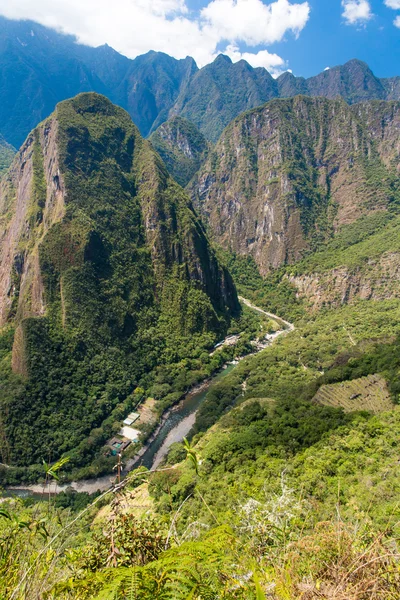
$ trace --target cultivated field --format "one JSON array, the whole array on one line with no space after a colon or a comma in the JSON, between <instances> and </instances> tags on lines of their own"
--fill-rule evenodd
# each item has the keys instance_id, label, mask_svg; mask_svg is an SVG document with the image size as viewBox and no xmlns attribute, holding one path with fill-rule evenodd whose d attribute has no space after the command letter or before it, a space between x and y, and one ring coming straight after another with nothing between
<instances>
[{"instance_id":1,"label":"cultivated field","mask_svg":"<svg viewBox=\"0 0 400 600\"><path fill-rule=\"evenodd\" d=\"M314 397L313 402L329 406L338 407L342 407L346 412L350 412L360 410L366 410L375 413L383 412L393 408L393 404L390 397L386 382L380 375L369 375L369 376L349 381L322 386Z\"/></svg>"}]
</instances>

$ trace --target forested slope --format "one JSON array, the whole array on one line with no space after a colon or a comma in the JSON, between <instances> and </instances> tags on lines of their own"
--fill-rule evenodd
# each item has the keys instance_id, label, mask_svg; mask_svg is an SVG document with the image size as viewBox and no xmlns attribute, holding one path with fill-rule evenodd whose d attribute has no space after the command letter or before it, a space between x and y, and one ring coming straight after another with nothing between
<instances>
[{"instance_id":1,"label":"forested slope","mask_svg":"<svg viewBox=\"0 0 400 600\"><path fill-rule=\"evenodd\" d=\"M240 310L231 276L219 263L184 191L174 182L148 142L143 140L127 113L100 95L84 94L58 105L56 112L30 134L1 185L0 199L2 227L1 244L0 314L2 329L2 462L24 465L59 456L72 449L71 464L85 464L113 431L114 413L128 410L133 401L132 393L138 385L148 389L154 382L156 366L172 365L158 381L165 384L163 397L176 390L169 385L180 373L180 388L186 389L185 372L193 371L202 376L200 361L182 370L177 364L183 359L195 359L224 334L232 316Z\"/></svg>"}]
</instances>

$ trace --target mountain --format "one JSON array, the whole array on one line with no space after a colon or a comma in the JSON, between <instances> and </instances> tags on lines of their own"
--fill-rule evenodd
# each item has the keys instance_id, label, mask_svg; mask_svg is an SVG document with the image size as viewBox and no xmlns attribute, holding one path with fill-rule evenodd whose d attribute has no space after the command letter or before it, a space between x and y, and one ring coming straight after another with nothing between
<instances>
[{"instance_id":1,"label":"mountain","mask_svg":"<svg viewBox=\"0 0 400 600\"><path fill-rule=\"evenodd\" d=\"M125 78L120 85L117 92L121 97L121 104L126 107L143 135L147 136L164 121L168 119L169 109L176 100L180 92L188 87L193 75L198 69L193 59L189 57L182 60L177 60L163 53L149 52L148 54L138 57L134 60Z\"/></svg>"},{"instance_id":2,"label":"mountain","mask_svg":"<svg viewBox=\"0 0 400 600\"><path fill-rule=\"evenodd\" d=\"M27 465L72 449L73 464L85 464L86 457L112 433L112 412L116 407L128 409L137 383L151 385L153 369L197 356L225 332L231 316L239 310L235 289L227 271L220 266L186 194L171 178L149 142L143 140L127 113L99 94L87 93L59 104L55 112L30 134L1 183L0 192L1 235L0 244L0 300L1 348L5 361L2 368L12 359L12 371L5 371L2 378L0 445L3 461ZM168 382L180 375L182 388L187 389L183 364L165 371ZM75 450L91 436L84 450ZM102 423L108 418L109 428L101 429Z\"/></svg>"},{"instance_id":3,"label":"mountain","mask_svg":"<svg viewBox=\"0 0 400 600\"><path fill-rule=\"evenodd\" d=\"M298 96L291 99L274 100L235 119L226 129L203 167L191 183L191 194L196 207L209 226L215 240L221 245L241 254L250 254L264 274L280 265L297 261L308 251L317 248L345 225L352 223L364 215L380 211L398 211L400 204L398 128L400 123L400 103L376 101L349 106L343 99L331 100Z\"/></svg>"},{"instance_id":4,"label":"mountain","mask_svg":"<svg viewBox=\"0 0 400 600\"><path fill-rule=\"evenodd\" d=\"M185 187L189 182L205 161L211 147L204 136L200 132L192 122L180 117L175 117L161 125L149 138L155 150L159 153L165 164L169 172L179 184Z\"/></svg>"},{"instance_id":5,"label":"mountain","mask_svg":"<svg viewBox=\"0 0 400 600\"><path fill-rule=\"evenodd\" d=\"M52 113L57 102L72 97L81 92L92 91L104 94L130 112L144 136L148 134L161 112L167 119L167 113L190 76L198 69L192 59L177 60L162 53L151 52L134 60L126 58L108 46L93 48L77 43L73 36L67 36L30 21L11 21L0 17L0 131L6 139L16 147L20 146L31 129Z\"/></svg>"},{"instance_id":6,"label":"mountain","mask_svg":"<svg viewBox=\"0 0 400 600\"><path fill-rule=\"evenodd\" d=\"M109 99L127 110L143 136L148 136L164 122L176 116L181 116L193 122L208 140L216 142L225 127L240 113L278 97L288 97L300 94L333 98L340 94L349 104L371 99L400 100L400 77L378 79L363 61L352 60L342 66L334 67L308 80L286 72L276 80L263 68L253 68L244 60L233 64L229 57L220 55L213 62L199 70L192 58L177 60L161 52L151 52L131 60L106 45L94 48L77 43L74 37L61 34L31 21L14 21L0 18L0 132L9 143L16 147L20 146L31 129L50 114L58 102L82 92L93 91L106 95Z\"/></svg>"},{"instance_id":7,"label":"mountain","mask_svg":"<svg viewBox=\"0 0 400 600\"><path fill-rule=\"evenodd\" d=\"M228 56L220 55L213 62L194 74L189 85L182 91L170 112L173 115L180 115L192 121L209 140L216 142L223 129L241 112L259 105L278 95L277 84L270 74L263 68L252 68L246 61L242 60L234 64Z\"/></svg>"},{"instance_id":8,"label":"mountain","mask_svg":"<svg viewBox=\"0 0 400 600\"><path fill-rule=\"evenodd\" d=\"M307 79L294 77L291 73L283 73L277 80L278 88L280 97L288 97L300 94L312 96L322 96L333 99L340 95L350 104L375 99L385 100L390 99L399 99L395 85L393 89L393 80L382 80L376 77L365 62L354 59L349 61L344 65L331 68L313 77Z\"/></svg>"},{"instance_id":9,"label":"mountain","mask_svg":"<svg viewBox=\"0 0 400 600\"><path fill-rule=\"evenodd\" d=\"M16 152L15 148L6 142L4 138L0 134L0 179L3 174L7 171L11 164L14 156Z\"/></svg>"},{"instance_id":10,"label":"mountain","mask_svg":"<svg viewBox=\"0 0 400 600\"><path fill-rule=\"evenodd\" d=\"M79 57L79 48L73 37L61 35L50 29L45 28L32 22L12 21L0 18L0 130L5 139L16 147L20 147L30 130L52 113L57 102L75 95L79 92L92 91L107 93L107 88L97 76Z\"/></svg>"}]
</instances>

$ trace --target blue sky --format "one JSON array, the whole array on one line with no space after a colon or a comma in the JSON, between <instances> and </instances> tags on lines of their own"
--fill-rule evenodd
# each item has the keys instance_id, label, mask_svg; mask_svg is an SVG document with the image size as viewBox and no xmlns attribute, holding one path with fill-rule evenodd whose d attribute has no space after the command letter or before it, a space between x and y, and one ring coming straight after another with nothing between
<instances>
[{"instance_id":1,"label":"blue sky","mask_svg":"<svg viewBox=\"0 0 400 600\"><path fill-rule=\"evenodd\" d=\"M326 67L341 64L353 58L358 58L367 62L376 75L382 77L400 75L400 29L394 26L393 21L400 13L400 9L396 11L385 6L382 0L377 0L370 2L373 17L366 21L352 25L346 23L342 16L343 8L337 0L309 0L311 10L309 20L297 40L290 36L286 36L286 41L269 46L269 51L277 53L287 59L294 74L308 77L318 73Z\"/></svg>"},{"instance_id":2,"label":"blue sky","mask_svg":"<svg viewBox=\"0 0 400 600\"><path fill-rule=\"evenodd\" d=\"M106 43L131 58L151 50L163 51L180 59L190 54L202 66L212 61L220 51L226 53L235 61L245 58L254 66L264 66L276 75L289 68L296 75L311 76L328 67L343 63L352 58L364 59L378 76L392 76L400 73L400 0L111 0L5 0L0 0L0 14L11 19L30 19L63 32L76 35L80 42L95 46Z\"/></svg>"}]
</instances>

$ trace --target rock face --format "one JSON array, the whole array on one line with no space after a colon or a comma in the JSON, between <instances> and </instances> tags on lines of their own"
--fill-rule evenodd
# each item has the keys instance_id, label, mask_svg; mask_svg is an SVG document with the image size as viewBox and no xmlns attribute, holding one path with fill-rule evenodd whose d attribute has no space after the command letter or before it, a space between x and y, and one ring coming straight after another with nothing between
<instances>
[{"instance_id":1,"label":"rock face","mask_svg":"<svg viewBox=\"0 0 400 600\"><path fill-rule=\"evenodd\" d=\"M343 100L314 99L300 96L286 100L274 100L261 107L241 115L228 126L204 166L191 183L190 190L195 205L208 223L216 242L242 254L252 254L263 275L272 268L299 260L306 250L315 248L327 239L342 226L353 222L366 213L386 209L400 201L398 179L400 159L399 135L400 125L400 104L381 102L362 103L350 106Z\"/></svg>"},{"instance_id":2,"label":"rock face","mask_svg":"<svg viewBox=\"0 0 400 600\"><path fill-rule=\"evenodd\" d=\"M296 287L299 297L305 299L310 309L318 310L324 307L337 307L343 304L352 303L357 300L381 300L395 298L400 298L400 252L387 252L377 259L370 260L361 267L351 268L343 266L335 268L325 273L314 273L292 276L288 276L289 281Z\"/></svg>"},{"instance_id":3,"label":"rock face","mask_svg":"<svg viewBox=\"0 0 400 600\"><path fill-rule=\"evenodd\" d=\"M19 323L30 316L39 316L44 314L45 308L44 292L38 257L38 248L51 227L65 215L65 190L59 167L57 144L57 136L58 124L56 119L52 118L42 127L34 131L22 148L1 186L0 193L0 212L2 220L0 263L0 325L4 325L10 318L18 317Z\"/></svg>"},{"instance_id":4,"label":"rock face","mask_svg":"<svg viewBox=\"0 0 400 600\"><path fill-rule=\"evenodd\" d=\"M179 184L185 187L189 182L205 161L211 148L206 139L195 126L194 124L180 117L176 117L164 123L150 136L150 140L154 148L159 154L163 160L169 172Z\"/></svg>"},{"instance_id":5,"label":"rock face","mask_svg":"<svg viewBox=\"0 0 400 600\"><path fill-rule=\"evenodd\" d=\"M52 449L64 426L70 437L64 444L64 449L73 447L91 427L98 426L121 394L116 392L100 409L97 398L84 419L80 411L90 406L90 391L82 404L82 391L88 383L107 395L101 380L108 368L107 386L123 385L127 395L135 380L153 367L150 353L180 336L204 335L219 336L225 330L230 315L239 309L235 288L227 271L220 266L186 194L169 175L163 163L147 141L143 140L127 113L102 96L90 92L59 104L55 112L29 135L0 186L0 325L14 328L13 371L27 378L26 391L1 409L6 419L11 446L28 433L26 456L18 456L21 463L34 461L39 450L30 419L35 411L35 428L50 410L54 427L40 433ZM53 386L54 376L64 381L65 385Z\"/></svg>"}]
</instances>

